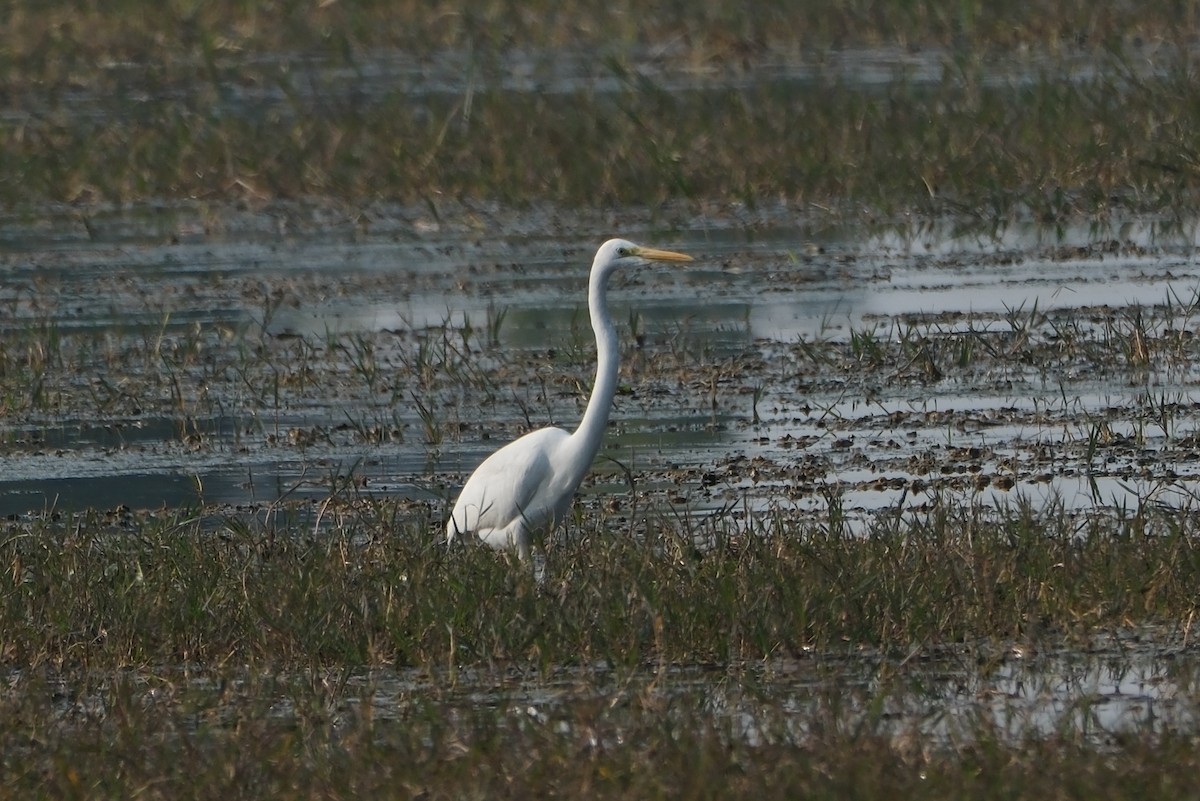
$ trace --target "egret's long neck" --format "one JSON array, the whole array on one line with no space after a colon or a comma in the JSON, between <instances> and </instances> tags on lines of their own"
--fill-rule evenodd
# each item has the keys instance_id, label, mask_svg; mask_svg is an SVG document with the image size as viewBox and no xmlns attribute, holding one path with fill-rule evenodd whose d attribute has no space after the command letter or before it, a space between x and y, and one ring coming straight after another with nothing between
<instances>
[{"instance_id":1,"label":"egret's long neck","mask_svg":"<svg viewBox=\"0 0 1200 801\"><path fill-rule=\"evenodd\" d=\"M619 346L616 331L608 311L607 300L607 284L609 271L592 270L589 286L589 310L597 346L597 368L595 384L584 415L572 437L581 456L581 470L586 472L599 449L608 420L617 385L619 354Z\"/></svg>"}]
</instances>

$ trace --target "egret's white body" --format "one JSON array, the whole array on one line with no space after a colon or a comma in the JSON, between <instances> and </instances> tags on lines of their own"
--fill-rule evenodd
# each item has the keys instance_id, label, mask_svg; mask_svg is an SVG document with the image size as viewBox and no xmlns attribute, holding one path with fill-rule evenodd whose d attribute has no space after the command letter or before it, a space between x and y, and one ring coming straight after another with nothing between
<instances>
[{"instance_id":1,"label":"egret's white body","mask_svg":"<svg viewBox=\"0 0 1200 801\"><path fill-rule=\"evenodd\" d=\"M447 540L472 533L494 549L515 550L523 561L529 556L533 535L553 528L566 516L575 494L600 447L617 386L619 349L616 331L607 306L608 277L619 267L646 261L691 261L687 255L639 246L625 240L615 239L605 242L597 251L590 273L588 303L597 345L597 370L595 383L584 416L574 433L553 426L530 432L493 453L475 470L462 489L447 524Z\"/></svg>"}]
</instances>

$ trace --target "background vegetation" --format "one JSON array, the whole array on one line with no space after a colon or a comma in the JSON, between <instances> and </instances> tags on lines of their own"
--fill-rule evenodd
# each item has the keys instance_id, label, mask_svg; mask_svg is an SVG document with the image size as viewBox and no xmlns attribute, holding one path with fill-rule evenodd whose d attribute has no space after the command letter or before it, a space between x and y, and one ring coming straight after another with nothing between
<instances>
[{"instance_id":1,"label":"background vegetation","mask_svg":"<svg viewBox=\"0 0 1200 801\"><path fill-rule=\"evenodd\" d=\"M1108 4L925 3L567 3L135 2L13 4L0 10L0 199L9 204L123 202L185 198L256 200L326 198L361 205L382 201L496 200L511 204L545 202L571 207L679 203L806 204L840 209L1056 217L1121 209L1183 212L1194 207L1199 104L1191 78L1196 11L1192 3ZM863 82L838 65L881 66L886 77Z\"/></svg>"}]
</instances>

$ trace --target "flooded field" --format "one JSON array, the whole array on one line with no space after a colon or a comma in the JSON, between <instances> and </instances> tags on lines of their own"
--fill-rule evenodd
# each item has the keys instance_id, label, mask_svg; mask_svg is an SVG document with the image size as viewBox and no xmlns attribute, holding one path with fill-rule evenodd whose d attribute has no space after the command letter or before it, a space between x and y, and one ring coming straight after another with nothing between
<instances>
[{"instance_id":1,"label":"flooded field","mask_svg":"<svg viewBox=\"0 0 1200 801\"><path fill-rule=\"evenodd\" d=\"M1198 232L1193 224L1136 221L1081 229L1016 224L987 232L959 231L938 222L851 230L787 225L757 229L613 230L628 237L687 250L697 261L683 270L648 269L618 278L613 306L626 346L614 421L586 499L625 508L635 503L688 512L776 509L823 514L831 497L857 516L953 499L997 505L1018 497L1080 511L1135 510L1144 502L1189 509L1196 489L1197 374L1193 356L1200 271L1192 252ZM441 506L482 456L528 428L551 423L573 427L590 389L592 344L583 292L594 236L442 230L429 220L397 217L357 231L243 216L227 231L205 232L186 209L137 220L60 221L30 229L11 223L3 229L7 350L35 385L12 380L0 485L0 513L209 502L234 506L327 496L336 476L362 490Z\"/></svg>"},{"instance_id":2,"label":"flooded field","mask_svg":"<svg viewBox=\"0 0 1200 801\"><path fill-rule=\"evenodd\" d=\"M131 678L129 690L146 708L178 703L155 685L168 679L179 684L204 717L242 717L247 706L263 708L284 727L304 716L295 686L317 681L326 687L328 707L321 712L337 727L348 731L368 719L382 733L421 723L434 709L443 726L469 742L481 708L491 711L524 736L556 738L587 749L618 749L648 709L682 727L713 727L725 741L751 747L804 742L829 728L898 740L914 738L938 747L958 747L986 735L1008 745L1075 732L1090 744L1104 746L1124 736L1152 738L1195 729L1199 712L1195 701L1200 666L1193 657L1175 661L1184 651L1178 641L1159 651L1162 631L1098 637L1086 650L1064 649L1043 653L1019 650L989 654L981 666L979 651L965 648L894 661L874 652L728 665L667 665L631 672L600 665L559 669L544 675L512 670L460 669L443 672L375 670L336 674L223 677L221 683L196 666L184 666L171 676ZM60 717L77 723L104 719L118 701L102 681L84 693L64 682L51 682Z\"/></svg>"},{"instance_id":3,"label":"flooded field","mask_svg":"<svg viewBox=\"0 0 1200 801\"><path fill-rule=\"evenodd\" d=\"M805 226L656 228L643 222L612 232L691 253L697 261L683 270L650 268L618 278L613 300L625 344L621 386L608 438L581 503L615 530L637 531L647 517L690 520L695 531L753 527L757 515L868 530L880 519L950 507L1057 509L1080 522L1138 516L1142 507L1193 515L1198 481L1196 317L1200 288L1196 226L1137 219L1120 225L1054 229L1017 224L980 233L936 222L850 228ZM328 502L386 501L429 525L431 542L461 480L489 451L532 426L576 423L590 386L593 353L582 294L594 241L565 225L554 235L478 219L473 230L402 215L365 224L248 214L205 225L186 207L147 216L4 226L5 458L0 471L0 513L16 518L85 511L194 507L217 519L256 519L285 510L305 529L319 525ZM1197 659L1189 620L1179 628L1080 652L1074 647L1030 658L1004 654L985 671L951 657L899 671L913 687L876 708L870 688L896 661L867 658L763 665L792 735L837 688L846 722L868 715L895 736L922 732L946 739L981 720L1016 739L1078 725L1096 733L1195 728ZM668 697L703 697L723 724L752 740L762 735L740 679L716 695L706 671L684 667L667 681ZM570 714L580 699L541 678L518 703L491 678L467 694L467 703L514 703L535 721ZM386 717L407 679L384 677L374 716Z\"/></svg>"},{"instance_id":4,"label":"flooded field","mask_svg":"<svg viewBox=\"0 0 1200 801\"><path fill-rule=\"evenodd\" d=\"M904 4L573 8L538 15L495 4L212 4L181 14L175 6L21 7L0 16L0 501L0 799L19 798L950 797L1167 797L1196 792L1200 655L1194 634L1200 566L1200 227L1195 189L1196 37L1176 10ZM542 543L532 570L482 548L445 546L445 515L468 474L492 451L534 427L576 425L588 400L596 359L584 294L594 249L611 235L692 255L693 263L619 273L609 295L623 347L618 391L603 448L566 524Z\"/></svg>"}]
</instances>

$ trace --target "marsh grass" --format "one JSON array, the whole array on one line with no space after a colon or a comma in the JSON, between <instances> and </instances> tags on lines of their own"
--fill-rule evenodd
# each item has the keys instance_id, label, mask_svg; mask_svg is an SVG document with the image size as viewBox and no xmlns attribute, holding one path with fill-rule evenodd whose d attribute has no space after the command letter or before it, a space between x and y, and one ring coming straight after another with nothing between
<instances>
[{"instance_id":1,"label":"marsh grass","mask_svg":"<svg viewBox=\"0 0 1200 801\"><path fill-rule=\"evenodd\" d=\"M923 511L879 515L865 530L852 526L834 487L826 490L827 513L798 520L787 510L745 517L730 509L706 517L647 504L620 518L586 503L565 531L547 541L544 581L482 547L447 548L440 543L438 508L361 495L352 471L326 478L327 497L318 505L285 499L255 513L202 507L155 511L88 510L0 522L0 745L5 797L357 797L507 795L726 797L751 793L892 797L897 789L936 796L992 798L1054 786L1096 797L1120 798L1196 784L1190 735L1156 729L1103 735L1065 723L1056 735L1012 740L982 716L962 722L951 740L887 728L888 709L932 704L900 667L951 650L972 670L992 671L1011 645L1086 644L1098 633L1149 627L1166 640L1191 647L1199 574L1195 513L1144 503L1136 512L1086 515L1016 503L1000 513L946 498ZM162 408L186 414L244 395L245 415L270 415L283 397L353 397L355 416L394 405L383 386L453 396L477 386L508 387L528 354L463 351L461 331L448 323L411 336L269 338L250 328L222 348L193 327L131 331L104 344L33 322L13 339L4 380L17 392L32 354L49 393L87 403L66 391L88 368L104 374L126 361L148 372L128 379L160 388ZM1182 302L1129 315L1099 309L1074 339L1056 315L1024 308L952 333L918 319L851 338L792 347L790 359L714 364L691 379L722 394L738 369L767 384L813 371L893 377L897 366L920 356L947 367L969 340L974 350L966 369L1060 371L1074 364L1124 377L1134 370L1191 370L1195 346L1184 337L1195 304ZM800 712L784 681L753 678L751 666L865 658L872 681L865 690L836 673ZM743 715L722 716L710 690L674 692L672 671L697 666L717 672L706 687L738 687L752 694L761 737L746 735ZM594 367L586 347L562 347L552 369L572 396ZM675 374L698 360L672 352L645 347L640 375ZM549 713L512 686L515 680L560 692L566 674L573 702ZM1148 389L1137 414L1148 425L1172 426L1175 398ZM1150 365L1132 366L1096 337L1124 343L1134 329L1143 332ZM349 354L357 351L393 367L373 386ZM210 396L176 394L171 376L202 375ZM96 393L108 409L133 401L134 382ZM531 404L549 404L557 386L525 378ZM1103 457L1106 420L1097 418L1087 461ZM441 432L456 412L439 404L429 423ZM921 368L903 380L928 381Z\"/></svg>"},{"instance_id":2,"label":"marsh grass","mask_svg":"<svg viewBox=\"0 0 1200 801\"><path fill-rule=\"evenodd\" d=\"M1061 511L937 511L880 522L865 536L845 530L834 513L827 525L791 524L783 514L740 530L689 532L673 520L653 520L638 538L591 523L549 542L543 583L482 547L445 548L431 520L400 523L384 502L361 500L353 512L324 518L336 525L303 535L304 524L278 513L267 523L180 513L128 514L112 520L93 512L7 525L0 553L6 576L0 620L5 662L115 670L130 665L227 662L280 666L385 665L428 668L501 664L637 666L657 662L704 663L791 656L848 645L901 650L993 638L1005 639L1073 635L1130 624L1177 624L1194 614L1199 563L1191 516L1146 511L1125 519L1076 519Z\"/></svg>"},{"instance_id":3,"label":"marsh grass","mask_svg":"<svg viewBox=\"0 0 1200 801\"><path fill-rule=\"evenodd\" d=\"M1081 726L1013 741L980 714L947 740L886 728L888 706L927 702L904 665L949 651L986 673L1014 643L1030 649L1144 627L1191 649L1200 575L1195 512L1142 503L1135 511L1085 514L1017 502L998 512L947 498L853 528L835 487L823 489L827 513L798 520L786 509L743 517L728 507L704 519L648 503L623 519L587 505L546 545L544 580L481 547L445 548L432 507L360 494L356 473L329 467L320 504L284 498L265 507L55 511L0 523L0 798L747 797L1138 798L1197 794L1195 733L1154 726L1099 736ZM471 199L568 207L723 203L748 208L806 205L873 217L914 210L991 224L1020 214L1053 224L1079 212L1195 211L1197 110L1188 49L1196 19L1171 4L1140 6L886 3L565 7L498 3L123 3L20 3L0 11L0 75L7 112L0 124L0 201L36 221L47 202L73 204L88 239L103 238L92 211L105 205L182 198L212 207L314 197L352 208L399 201L433 216ZM96 416L116 426L156 415L175 422L179 440L197 448L221 447L221 421L234 419L238 445L305 448L336 436L329 421L289 417L287 410L338 398L338 420L360 442L402 438L411 423L431 452L480 420L465 399L478 398L532 427L578 406L594 368L584 316L549 362L497 348L507 310L489 308L478 329L446 323L419 332L273 337L270 325L289 295L315 295L296 278L245 288L251 326L177 325L170 300L102 335L59 326L19 297L0 345L0 403L9 419L29 421L28 451L64 420ZM757 352L721 362L673 341L667 354L646 346L622 379L645 398L659 381L720 406L745 389L756 424L778 388L825 380L843 388L995 373L1050 382L1070 373L1146 386L1131 410L1135 445L1159 428L1182 449L1195 443L1176 429L1184 395L1148 389L1159 375L1191 380L1196 299L1169 298L1165 307L1067 317L1024 307L957 331L922 318L803 340L765 367ZM763 63L814 63L855 46L945 50L940 78L867 87L842 82L834 69L810 82L744 82ZM369 74L376 53L465 58L471 79L448 92L346 91L336 74ZM851 686L836 672L804 707L754 667L866 656L870 681ZM600 54L596 73L558 96L502 88L519 49L535 70L556 69L555 52ZM1090 469L1119 438L1107 409L1074 424ZM1031 52L1048 66L1022 82L995 81L993 61ZM759 729L750 737L738 709L720 714L722 688L751 694ZM549 713L514 683L571 691L579 701ZM673 671L699 667L715 674L700 692L671 692ZM1063 80L1072 56L1083 53L1096 72ZM675 92L668 79L683 74L693 88ZM27 293L52 306L45 283Z\"/></svg>"},{"instance_id":4,"label":"marsh grass","mask_svg":"<svg viewBox=\"0 0 1200 801\"><path fill-rule=\"evenodd\" d=\"M516 14L490 3L483 12L448 3L425 9L384 6L217 4L189 10L131 2L110 10L49 6L12 12L0 35L11 45L4 78L33 111L0 131L3 143L1 197L12 206L51 201L122 203L181 197L240 202L320 196L358 204L397 200L437 212L442 199L481 199L515 205L544 201L574 207L718 202L767 207L783 201L859 213L914 211L1001 219L1020 213L1052 221L1117 207L1183 213L1195 208L1196 158L1190 134L1197 126L1194 82L1189 77L1185 28L1173 15L1066 6L1029 13L981 7L963 16L923 3L884 4L871 12L812 3L745 10L730 6L629 12L630 27L617 15ZM730 88L721 79L774 59L812 61L854 44L948 47L941 80L917 84L901 75L883 88L848 85L835 74L812 81L772 81ZM321 73L302 75L289 68L289 60L316 52L334 73L365 70L361 62L385 50L466 54L473 78L450 92L350 92ZM551 96L497 86L513 43L572 51L611 53L598 69L620 88L599 93L588 85ZM997 82L990 58L1024 46L1063 64L1079 49L1099 64L1093 75L1067 80L1049 67L1029 81ZM655 48L670 70L718 76L686 92L664 87L655 73L637 70L638 47L683 36L680 48ZM1145 76L1132 66L1144 61L1139 31L1154 44L1155 73Z\"/></svg>"},{"instance_id":5,"label":"marsh grass","mask_svg":"<svg viewBox=\"0 0 1200 801\"><path fill-rule=\"evenodd\" d=\"M137 63L163 48L186 55L187 68L208 76L219 72L223 57L242 51L317 50L333 53L351 63L361 49L396 48L422 54L448 49L470 50L486 66L515 41L531 48L585 48L619 52L623 46L662 43L678 36L687 42L686 55L667 47L661 56L699 64L744 64L760 53L826 45L855 46L894 42L914 47L964 43L999 51L1034 45L1052 48L1110 46L1138 38L1174 40L1196 22L1193 15L1164 3L1134 9L1120 4L1094 4L1076 1L1032 8L1018 3L967 3L951 7L929 2L883 2L868 7L831 5L814 0L748 6L727 0L697 6L643 5L625 1L599 8L586 3L530 4L522 14L503 2L472 3L456 0L419 4L365 2L352 5L220 1L195 6L129 0L95 7L56 2L7 9L3 23L6 64L45 77L67 77L102 57Z\"/></svg>"},{"instance_id":6,"label":"marsh grass","mask_svg":"<svg viewBox=\"0 0 1200 801\"><path fill-rule=\"evenodd\" d=\"M0 743L6 781L0 797L92 798L137 795L150 798L441 798L526 796L588 798L668 797L714 799L754 794L764 798L825 797L850 798L915 797L1000 799L1015 793L1058 797L1133 798L1191 790L1197 785L1195 746L1187 736L1121 737L1101 751L1071 736L1009 744L1000 743L981 723L976 741L944 749L922 747L921 740L890 737L844 727L833 702L816 716L814 733L752 744L714 721L703 700L617 690L598 695L595 703L578 705L568 717L545 720L514 707L468 706L433 697L400 694L387 718L370 713L370 690L315 676L266 676L215 686L164 683L125 672L65 694L57 679L20 678L21 693L5 694Z\"/></svg>"},{"instance_id":7,"label":"marsh grass","mask_svg":"<svg viewBox=\"0 0 1200 801\"><path fill-rule=\"evenodd\" d=\"M97 122L71 117L30 121L27 135L9 144L13 182L7 185L7 201L96 199L114 202L185 196L237 199L245 186L260 198L336 197L359 203L390 198L417 205L429 194L497 200L510 204L551 201L569 206L652 205L679 199L771 204L781 197L791 202L942 214L970 207L998 218L1022 212L1050 222L1119 205L1138 210L1190 210L1194 203L1187 132L1197 125L1191 85L1176 77L1142 87L1134 97L1103 75L1086 85L1048 81L1029 90L945 85L926 88L897 83L882 96L830 83L662 94L633 88L614 98L580 91L563 99L483 89L472 96L472 124L444 130L427 122L456 114L455 100L395 98L345 116L311 115L281 123L271 113L244 117L198 106L188 114L209 121L185 126L160 116L179 113L168 105L142 120L114 112ZM158 141L163 128L179 132L149 152L137 140Z\"/></svg>"},{"instance_id":8,"label":"marsh grass","mask_svg":"<svg viewBox=\"0 0 1200 801\"><path fill-rule=\"evenodd\" d=\"M406 517L382 502L347 504L309 535L297 509L253 520L188 512L67 515L5 524L0 544L0 661L9 673L0 701L0 757L6 781L0 797L119 797L134 792L162 798L519 795L727 797L731 794L891 797L897 789L934 797L993 798L1052 785L1104 799L1196 784L1193 739L1161 731L1115 735L1099 750L1084 729L1013 741L983 716L962 724L949 741L888 728L884 707L921 704L920 680L906 681L903 668L916 654L966 648L966 658L989 660L1014 640L1031 646L1150 624L1188 641L1200 566L1192 517L1164 514L1154 520L1076 520L1060 511L1017 510L1005 515L941 510L882 522L864 536L849 533L833 514L825 525L797 526L780 515L752 529L719 519L702 531L660 519L634 539L589 516L548 544L544 583L484 548L435 545L430 520ZM798 711L787 683L756 677L745 666L863 653L892 666L862 688L832 680ZM722 713L710 693L672 689L674 665L725 670L720 684L753 698L753 731L736 707ZM515 675L562 690L566 674L573 702L545 709L514 688Z\"/></svg>"}]
</instances>

